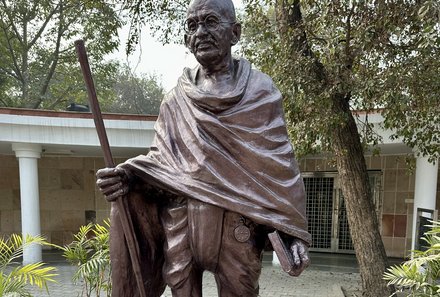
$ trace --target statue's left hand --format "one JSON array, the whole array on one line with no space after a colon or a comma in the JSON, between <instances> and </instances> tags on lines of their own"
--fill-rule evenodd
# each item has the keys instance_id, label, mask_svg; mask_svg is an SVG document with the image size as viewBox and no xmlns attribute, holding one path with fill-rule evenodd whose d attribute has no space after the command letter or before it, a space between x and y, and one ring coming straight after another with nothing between
<instances>
[{"instance_id":1,"label":"statue's left hand","mask_svg":"<svg viewBox=\"0 0 440 297\"><path fill-rule=\"evenodd\" d=\"M310 260L308 252L308 245L303 241L301 239L295 238L292 242L290 248L290 249L295 266L293 273L294 276L298 276L309 266L310 262Z\"/></svg>"}]
</instances>

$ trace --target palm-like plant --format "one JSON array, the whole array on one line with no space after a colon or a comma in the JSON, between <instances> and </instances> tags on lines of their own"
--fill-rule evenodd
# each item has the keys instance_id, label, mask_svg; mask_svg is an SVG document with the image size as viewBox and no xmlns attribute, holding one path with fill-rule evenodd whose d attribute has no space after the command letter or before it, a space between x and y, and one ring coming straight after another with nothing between
<instances>
[{"instance_id":1,"label":"palm-like plant","mask_svg":"<svg viewBox=\"0 0 440 297\"><path fill-rule=\"evenodd\" d=\"M18 263L18 259L22 257L24 248L32 244L50 245L42 236L26 236L24 243L21 235L14 234L7 238L0 238L0 296L8 297L32 296L29 291L27 285L33 285L42 289L43 287L47 290L47 282L54 282L53 276L56 276L54 267L47 266L43 263L39 262L32 264L28 264L23 266Z\"/></svg>"},{"instance_id":2,"label":"palm-like plant","mask_svg":"<svg viewBox=\"0 0 440 297\"><path fill-rule=\"evenodd\" d=\"M85 226L81 226L79 232L74 235L74 241L68 245L62 248L64 257L73 265L79 266L73 277L73 282L83 281L83 295L90 297L94 291L94 296L99 297L103 293L109 297L111 293L111 283L110 278L111 272L109 248L109 221L104 221L104 225L96 224L89 224Z\"/></svg>"},{"instance_id":3,"label":"palm-like plant","mask_svg":"<svg viewBox=\"0 0 440 297\"><path fill-rule=\"evenodd\" d=\"M412 296L424 297L427 296L440 296L440 285L439 281L440 277L440 235L440 222L434 221L431 226L432 229L426 233L423 239L427 244L427 250L423 251L413 251L413 259L410 260L400 265L391 267L384 275L384 279L388 281L388 285L393 285L401 292L405 290L409 290Z\"/></svg>"}]
</instances>

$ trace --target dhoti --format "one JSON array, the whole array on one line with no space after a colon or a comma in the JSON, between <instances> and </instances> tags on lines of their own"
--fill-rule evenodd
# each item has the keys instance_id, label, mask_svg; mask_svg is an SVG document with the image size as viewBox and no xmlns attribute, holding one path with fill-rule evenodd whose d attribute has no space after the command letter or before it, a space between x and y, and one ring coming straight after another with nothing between
<instances>
[{"instance_id":1,"label":"dhoti","mask_svg":"<svg viewBox=\"0 0 440 297\"><path fill-rule=\"evenodd\" d=\"M161 219L165 234L165 245L164 249L165 263L163 271L165 281L171 289L174 297L197 297L202 296L202 275L204 270L214 273L220 297L244 296L249 297L258 296L259 289L258 280L261 270L261 260L264 243L264 235L256 224L236 213L192 199L181 198L170 202L161 210ZM234 234L236 227L249 228L249 238L241 237L241 243Z\"/></svg>"}]
</instances>

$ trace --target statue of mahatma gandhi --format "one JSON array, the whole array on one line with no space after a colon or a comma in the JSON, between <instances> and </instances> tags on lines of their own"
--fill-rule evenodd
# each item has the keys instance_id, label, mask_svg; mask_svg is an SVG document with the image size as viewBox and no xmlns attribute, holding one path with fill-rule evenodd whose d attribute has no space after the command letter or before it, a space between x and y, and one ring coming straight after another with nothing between
<instances>
[{"instance_id":1,"label":"statue of mahatma gandhi","mask_svg":"<svg viewBox=\"0 0 440 297\"><path fill-rule=\"evenodd\" d=\"M242 296L247 297L258 296L262 254L269 233L277 229L283 238L294 264L294 274L298 275L309 265L308 248L311 238L307 230L304 187L286 130L280 93L268 76L252 68L248 60L232 58L231 49L240 39L241 25L236 21L233 3L229 0L195 0L188 6L184 42L200 64L193 69L185 69L176 86L164 99L156 125L154 142L148 154L132 158L114 168L101 169L97 173L97 185L109 202L123 196L129 209L141 255L141 273L147 295L152 297L161 296L167 284L175 297L202 297L202 275L205 270L214 274L220 297ZM112 208L111 249L113 296L122 297L139 296L117 209Z\"/></svg>"}]
</instances>

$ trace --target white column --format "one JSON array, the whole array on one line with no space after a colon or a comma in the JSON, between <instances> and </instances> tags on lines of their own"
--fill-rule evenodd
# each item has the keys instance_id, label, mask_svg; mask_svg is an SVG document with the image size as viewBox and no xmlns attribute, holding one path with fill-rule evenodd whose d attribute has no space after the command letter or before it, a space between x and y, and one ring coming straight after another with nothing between
<instances>
[{"instance_id":1,"label":"white column","mask_svg":"<svg viewBox=\"0 0 440 297\"><path fill-rule=\"evenodd\" d=\"M414 250L415 246L415 239L417 219L417 208L422 208L435 210L436 206L437 178L438 176L438 161L433 164L428 162L428 157L417 157L416 164L415 184L414 203L413 219L412 230L412 242L411 249Z\"/></svg>"},{"instance_id":2,"label":"white column","mask_svg":"<svg viewBox=\"0 0 440 297\"><path fill-rule=\"evenodd\" d=\"M14 143L12 147L19 161L20 185L21 210L22 232L23 236L30 235L34 236L41 235L39 197L38 172L38 159L41 155L41 146L36 144ZM28 264L37 262L42 260L42 249L40 245L32 245L25 248L23 252L23 264Z\"/></svg>"}]
</instances>

